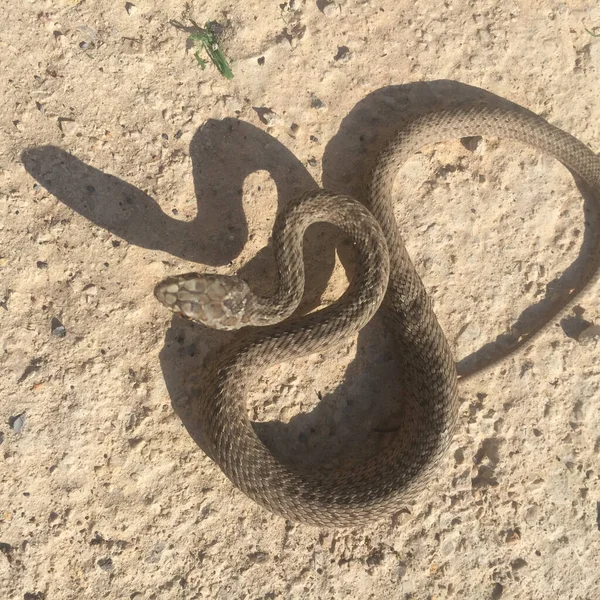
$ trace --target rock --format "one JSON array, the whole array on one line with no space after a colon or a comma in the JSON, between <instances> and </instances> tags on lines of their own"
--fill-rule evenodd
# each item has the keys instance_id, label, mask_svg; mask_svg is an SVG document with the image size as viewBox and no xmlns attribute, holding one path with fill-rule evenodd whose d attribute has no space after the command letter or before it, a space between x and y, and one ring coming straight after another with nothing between
<instances>
[{"instance_id":1,"label":"rock","mask_svg":"<svg viewBox=\"0 0 600 600\"><path fill-rule=\"evenodd\" d=\"M476 150L479 146L482 141L482 136L471 136L469 137L464 137L460 140L462 145L468 150L472 152Z\"/></svg>"},{"instance_id":2,"label":"rock","mask_svg":"<svg viewBox=\"0 0 600 600\"><path fill-rule=\"evenodd\" d=\"M100 568L105 571L109 571L113 570L113 563L111 558L109 557L105 557L107 558L102 558L97 561L97 563Z\"/></svg>"},{"instance_id":3,"label":"rock","mask_svg":"<svg viewBox=\"0 0 600 600\"><path fill-rule=\"evenodd\" d=\"M26 419L25 413L21 413L20 415L14 416L9 417L8 422L9 426L17 433L21 433Z\"/></svg>"},{"instance_id":4,"label":"rock","mask_svg":"<svg viewBox=\"0 0 600 600\"><path fill-rule=\"evenodd\" d=\"M58 319L54 317L51 321L51 335L55 337L62 338L66 336L66 329L62 323Z\"/></svg>"},{"instance_id":5,"label":"rock","mask_svg":"<svg viewBox=\"0 0 600 600\"><path fill-rule=\"evenodd\" d=\"M9 563L12 562L12 552L13 548L10 544L2 542L0 542L0 552L5 555Z\"/></svg>"},{"instance_id":6,"label":"rock","mask_svg":"<svg viewBox=\"0 0 600 600\"><path fill-rule=\"evenodd\" d=\"M325 105L313 92L311 95L311 107L313 108L320 109L325 107Z\"/></svg>"},{"instance_id":7,"label":"rock","mask_svg":"<svg viewBox=\"0 0 600 600\"><path fill-rule=\"evenodd\" d=\"M339 46L336 55L334 56L334 60L337 61L347 61L350 57L350 53L351 55L349 48L346 46Z\"/></svg>"},{"instance_id":8,"label":"rock","mask_svg":"<svg viewBox=\"0 0 600 600\"><path fill-rule=\"evenodd\" d=\"M371 554L367 557L366 562L367 566L374 567L379 566L383 562L384 558L384 554L381 549L376 549L371 552Z\"/></svg>"},{"instance_id":9,"label":"rock","mask_svg":"<svg viewBox=\"0 0 600 600\"><path fill-rule=\"evenodd\" d=\"M266 552L262 551L257 551L248 555L248 558L251 562L256 563L264 563L268 560L269 556L270 555Z\"/></svg>"},{"instance_id":10,"label":"rock","mask_svg":"<svg viewBox=\"0 0 600 600\"><path fill-rule=\"evenodd\" d=\"M282 122L282 118L269 108L267 107L253 107L259 118L261 122L267 125L271 126L276 125Z\"/></svg>"},{"instance_id":11,"label":"rock","mask_svg":"<svg viewBox=\"0 0 600 600\"><path fill-rule=\"evenodd\" d=\"M317 3L318 7L325 16L329 18L334 17L340 14L340 6L335 2L328 2L323 0Z\"/></svg>"}]
</instances>

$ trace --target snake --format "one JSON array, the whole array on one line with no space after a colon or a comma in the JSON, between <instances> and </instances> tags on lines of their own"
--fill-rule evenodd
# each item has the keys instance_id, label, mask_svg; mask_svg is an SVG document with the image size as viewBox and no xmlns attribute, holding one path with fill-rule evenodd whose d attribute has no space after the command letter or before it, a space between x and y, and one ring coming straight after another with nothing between
<instances>
[{"instance_id":1,"label":"snake","mask_svg":"<svg viewBox=\"0 0 600 600\"><path fill-rule=\"evenodd\" d=\"M168 277L155 286L155 297L173 313L212 328L239 331L209 359L194 404L205 438L206 451L235 486L264 508L291 521L324 527L353 527L389 517L413 501L427 487L454 437L459 415L459 377L451 348L432 308L432 302L408 254L393 213L392 190L400 166L414 153L434 143L454 138L486 136L516 140L552 156L577 175L600 201L600 158L582 142L529 111L477 102L446 109L430 110L401 124L377 157L371 170L365 198L360 199L323 189L306 192L289 201L275 219L271 241L279 278L276 291L270 296L257 295L241 277L209 273L187 273ZM332 465L308 466L276 456L255 433L245 407L248 391L261 372L268 367L332 348L356 334L378 312L396 345L395 359L404 376L403 398L411 399L403 414L403 431L369 457L351 454ZM336 302L315 312L294 316L304 292L303 240L306 229L315 222L333 223L350 240L355 256L355 272L345 292ZM582 287L568 296L554 316L563 314L575 305L575 297L599 279L597 263L585 275ZM520 338L519 343L527 342L546 329L553 316ZM597 242L594 257L600 257Z\"/></svg>"}]
</instances>

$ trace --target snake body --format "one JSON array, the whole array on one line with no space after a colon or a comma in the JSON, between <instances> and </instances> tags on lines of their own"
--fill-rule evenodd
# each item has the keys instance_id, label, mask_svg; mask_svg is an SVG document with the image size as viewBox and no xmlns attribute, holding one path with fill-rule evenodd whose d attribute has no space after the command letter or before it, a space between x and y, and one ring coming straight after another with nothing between
<instances>
[{"instance_id":1,"label":"snake body","mask_svg":"<svg viewBox=\"0 0 600 600\"><path fill-rule=\"evenodd\" d=\"M271 511L291 520L322 526L354 526L392 514L422 490L451 441L458 414L456 366L448 342L434 314L430 300L406 250L393 215L392 190L397 170L408 157L423 147L445 139L472 136L494 136L518 140L558 159L581 177L598 197L600 190L600 159L583 143L531 113L480 104L426 113L404 124L378 157L363 204L349 197L324 190L306 193L290 202L276 220L272 239L280 277L278 292L271 298L256 297L241 278L190 274L167 278L156 287L155 296L175 313L220 329L237 329L247 325L260 326L241 330L233 342L217 353L207 371L198 405L209 453L232 482L247 495ZM405 373L407 392L413 401L404 416L410 439L389 443L377 455L357 460L349 459L333 468L303 468L276 458L255 434L245 408L246 391L259 370L277 363L324 350L359 331L379 308L398 345L398 363ZM351 240L356 251L356 274L345 294L336 303L321 311L286 321L301 300L304 284L302 242L305 229L316 221L327 221L339 227ZM597 271L588 273L590 282L598 279Z\"/></svg>"}]
</instances>

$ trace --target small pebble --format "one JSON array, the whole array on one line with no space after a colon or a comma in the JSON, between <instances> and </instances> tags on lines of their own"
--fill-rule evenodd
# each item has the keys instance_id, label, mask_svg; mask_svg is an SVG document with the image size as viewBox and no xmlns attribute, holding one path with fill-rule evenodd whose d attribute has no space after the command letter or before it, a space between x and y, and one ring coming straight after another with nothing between
<instances>
[{"instance_id":1,"label":"small pebble","mask_svg":"<svg viewBox=\"0 0 600 600\"><path fill-rule=\"evenodd\" d=\"M506 536L505 541L507 544L513 544L519 541L520 541L521 537L519 531L517 530L509 530Z\"/></svg>"},{"instance_id":2,"label":"small pebble","mask_svg":"<svg viewBox=\"0 0 600 600\"><path fill-rule=\"evenodd\" d=\"M107 557L108 558L102 558L97 561L98 566L103 570L106 571L111 571L113 568L113 563L111 558Z\"/></svg>"},{"instance_id":3,"label":"small pebble","mask_svg":"<svg viewBox=\"0 0 600 600\"><path fill-rule=\"evenodd\" d=\"M21 433L25 422L25 413L21 413L20 415L14 416L9 417L8 422L9 426L17 433Z\"/></svg>"},{"instance_id":4,"label":"small pebble","mask_svg":"<svg viewBox=\"0 0 600 600\"><path fill-rule=\"evenodd\" d=\"M258 116L261 122L265 124L270 126L278 124L281 122L281 118L273 111L269 108L265 107L253 107Z\"/></svg>"},{"instance_id":5,"label":"small pebble","mask_svg":"<svg viewBox=\"0 0 600 600\"><path fill-rule=\"evenodd\" d=\"M126 12L130 15L135 14L137 11L137 6L129 2L126 2L125 4L125 8Z\"/></svg>"},{"instance_id":6,"label":"small pebble","mask_svg":"<svg viewBox=\"0 0 600 600\"><path fill-rule=\"evenodd\" d=\"M106 541L100 533L96 532L95 533L94 538L90 541L90 545L100 545L102 544Z\"/></svg>"},{"instance_id":7,"label":"small pebble","mask_svg":"<svg viewBox=\"0 0 600 600\"><path fill-rule=\"evenodd\" d=\"M263 66L265 63L265 58L266 57L262 56L257 59L258 65Z\"/></svg>"},{"instance_id":8,"label":"small pebble","mask_svg":"<svg viewBox=\"0 0 600 600\"><path fill-rule=\"evenodd\" d=\"M322 7L322 11L325 16L329 18L333 17L339 14L340 12L339 6L334 2L329 2Z\"/></svg>"},{"instance_id":9,"label":"small pebble","mask_svg":"<svg viewBox=\"0 0 600 600\"><path fill-rule=\"evenodd\" d=\"M11 554L13 550L13 547L9 544L4 542L0 542L0 552L5 555L9 563L12 562L12 558Z\"/></svg>"},{"instance_id":10,"label":"small pebble","mask_svg":"<svg viewBox=\"0 0 600 600\"><path fill-rule=\"evenodd\" d=\"M462 145L468 150L474 152L478 147L482 140L482 136L470 136L468 137L464 137L460 140Z\"/></svg>"},{"instance_id":11,"label":"small pebble","mask_svg":"<svg viewBox=\"0 0 600 600\"><path fill-rule=\"evenodd\" d=\"M44 261L37 261L36 264L37 268L40 269L47 269L48 267L48 263Z\"/></svg>"},{"instance_id":12,"label":"small pebble","mask_svg":"<svg viewBox=\"0 0 600 600\"><path fill-rule=\"evenodd\" d=\"M381 564L384 558L384 555L382 551L378 549L376 549L367 557L366 562L367 566L373 567Z\"/></svg>"},{"instance_id":13,"label":"small pebble","mask_svg":"<svg viewBox=\"0 0 600 600\"><path fill-rule=\"evenodd\" d=\"M348 47L346 46L339 46L337 50L337 52L334 58L335 61L346 60L350 57L350 51Z\"/></svg>"},{"instance_id":14,"label":"small pebble","mask_svg":"<svg viewBox=\"0 0 600 600\"><path fill-rule=\"evenodd\" d=\"M517 558L511 562L511 568L515 571L517 571L527 566L528 564L524 559L520 558Z\"/></svg>"},{"instance_id":15,"label":"small pebble","mask_svg":"<svg viewBox=\"0 0 600 600\"><path fill-rule=\"evenodd\" d=\"M66 329L62 323L58 319L54 317L51 321L51 335L55 337L62 338L66 337Z\"/></svg>"},{"instance_id":16,"label":"small pebble","mask_svg":"<svg viewBox=\"0 0 600 600\"><path fill-rule=\"evenodd\" d=\"M267 561L269 557L269 554L265 552L261 551L257 551L250 554L248 556L251 562L256 563L263 563Z\"/></svg>"},{"instance_id":17,"label":"small pebble","mask_svg":"<svg viewBox=\"0 0 600 600\"><path fill-rule=\"evenodd\" d=\"M311 107L314 108L319 109L324 108L325 104L313 93L311 95Z\"/></svg>"}]
</instances>

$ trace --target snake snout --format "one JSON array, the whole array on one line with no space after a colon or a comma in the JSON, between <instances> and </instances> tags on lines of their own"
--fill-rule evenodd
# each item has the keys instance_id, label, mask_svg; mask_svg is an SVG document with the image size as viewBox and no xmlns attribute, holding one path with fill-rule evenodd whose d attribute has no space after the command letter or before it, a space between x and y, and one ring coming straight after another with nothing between
<instances>
[{"instance_id":1,"label":"snake snout","mask_svg":"<svg viewBox=\"0 0 600 600\"><path fill-rule=\"evenodd\" d=\"M246 282L235 276L229 276L214 274L189 273L168 278L157 284L154 290L155 297L165 306L177 314L215 329L228 330L235 330L247 325L245 309L250 291Z\"/></svg>"}]
</instances>

